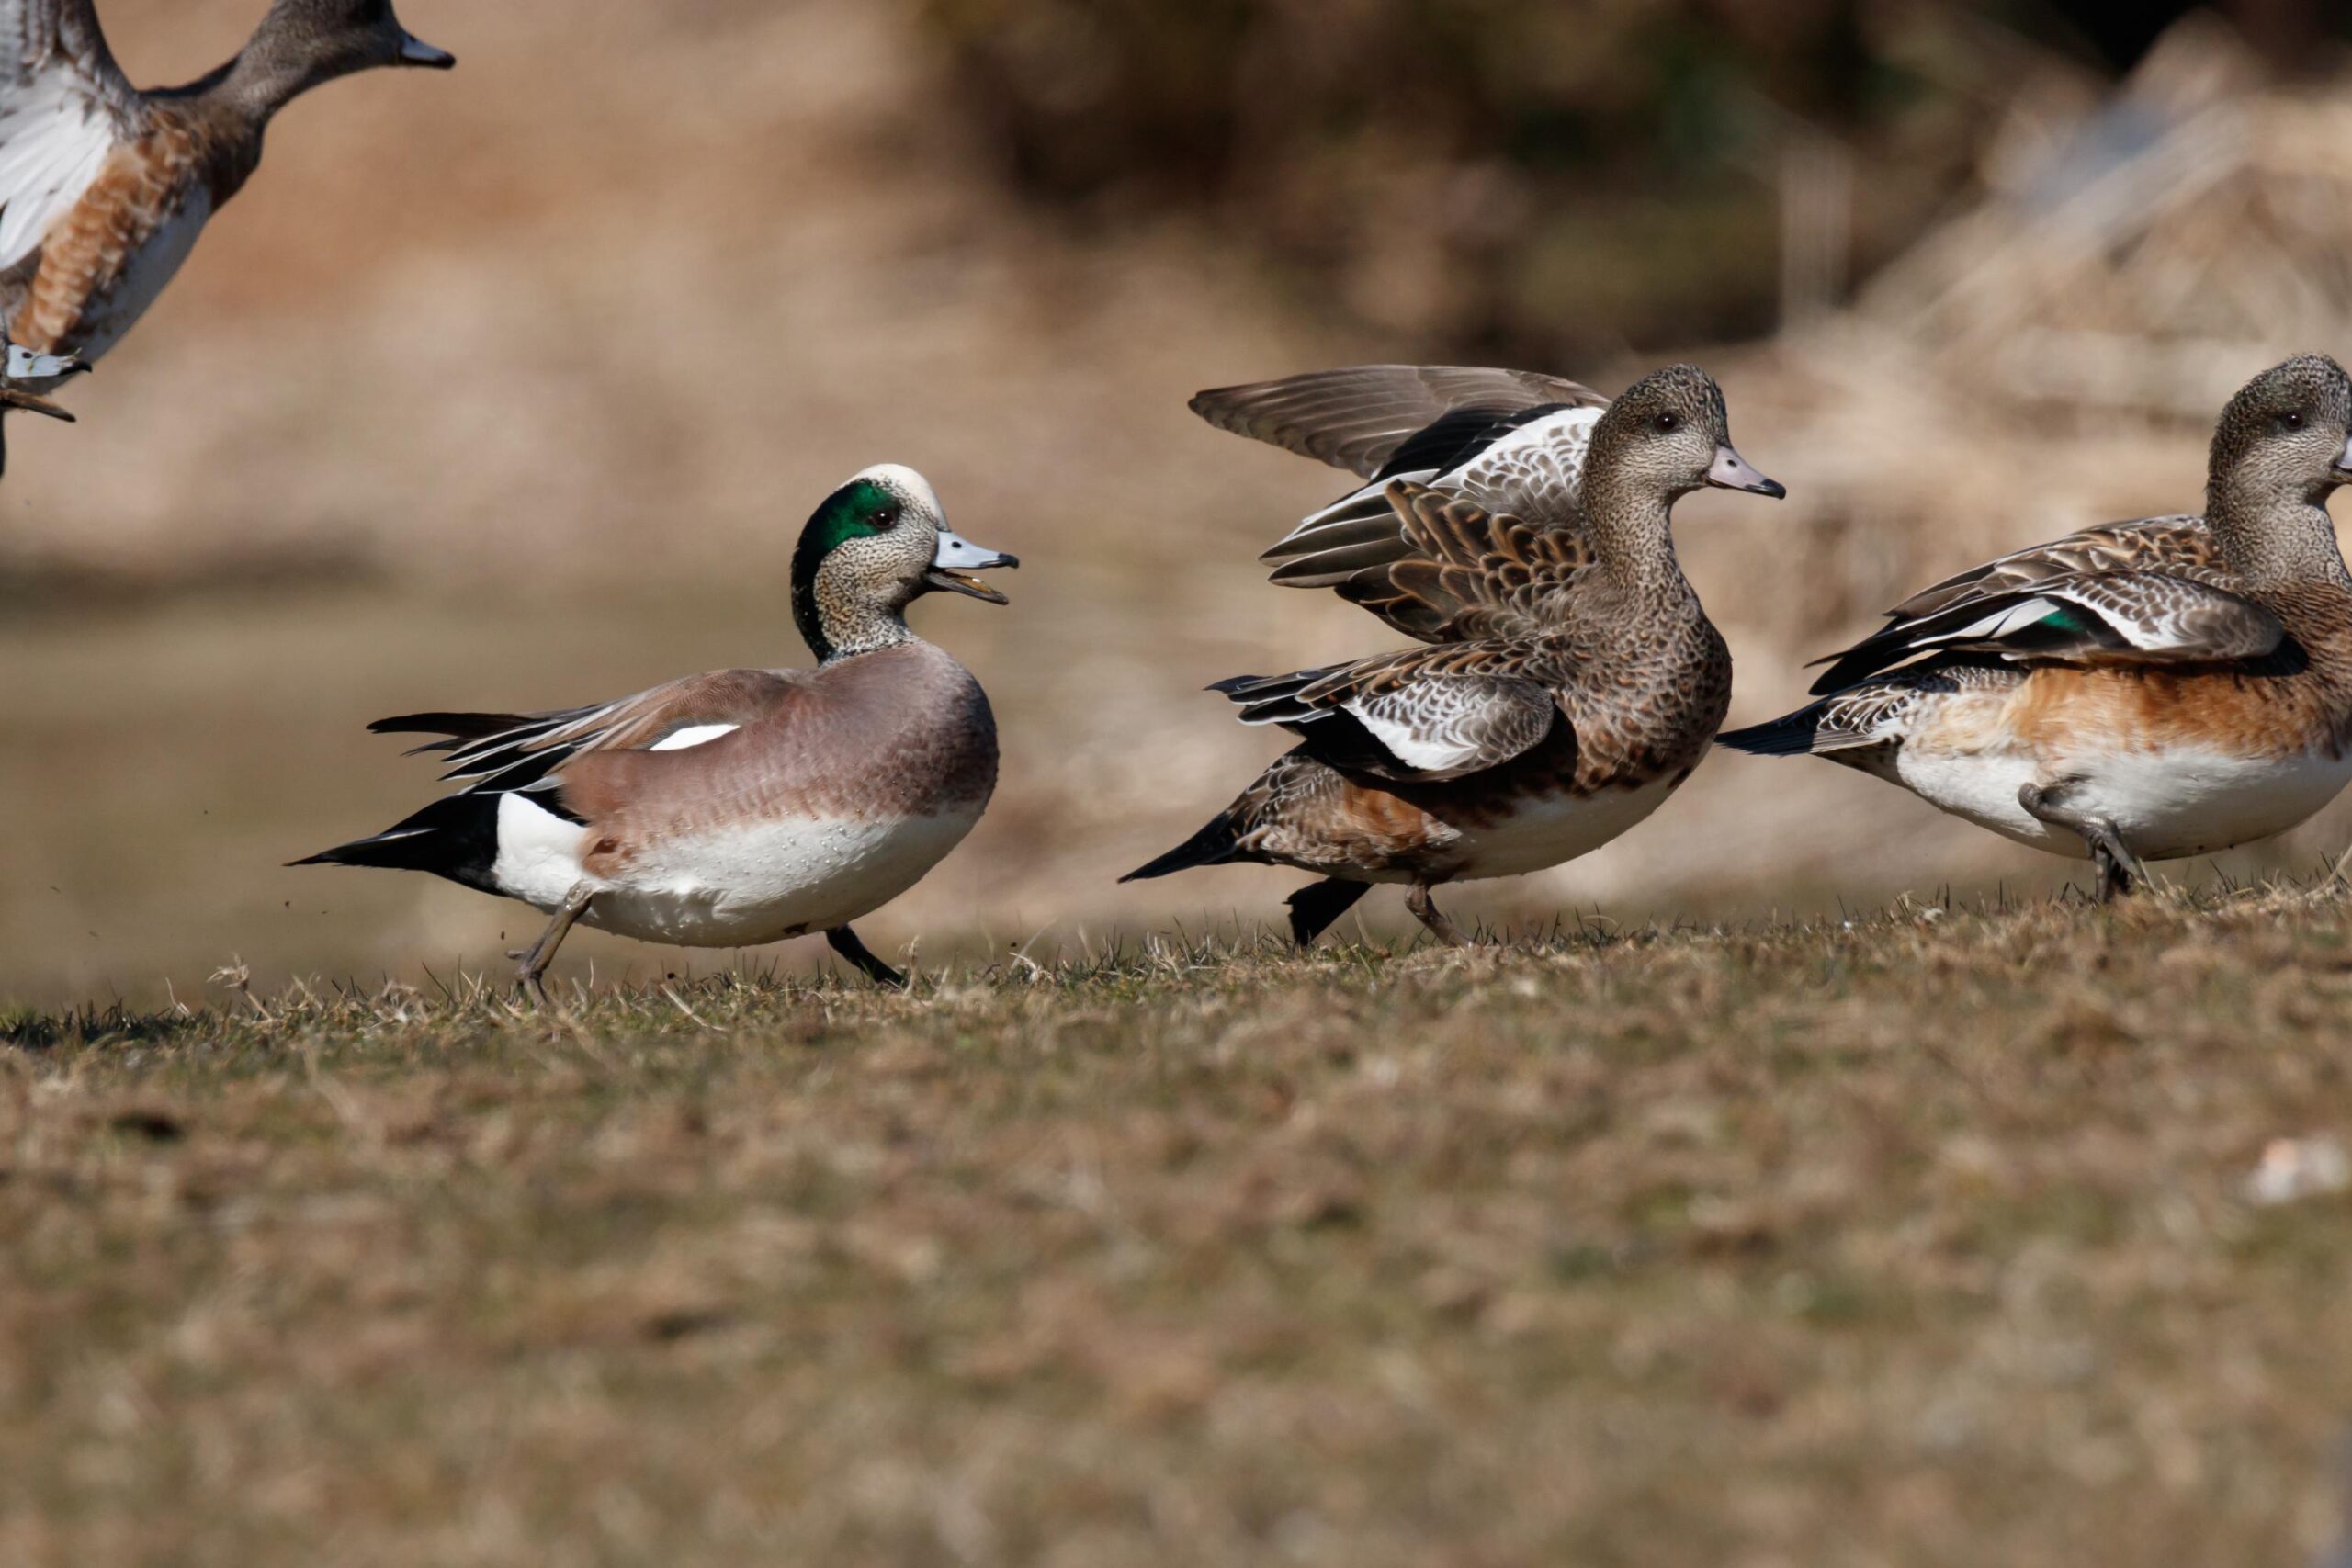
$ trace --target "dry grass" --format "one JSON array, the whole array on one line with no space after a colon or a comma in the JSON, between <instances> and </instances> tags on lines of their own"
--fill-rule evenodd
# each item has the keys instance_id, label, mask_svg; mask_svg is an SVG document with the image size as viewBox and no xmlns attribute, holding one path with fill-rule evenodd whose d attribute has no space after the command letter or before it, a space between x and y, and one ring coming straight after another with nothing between
<instances>
[{"instance_id":1,"label":"dry grass","mask_svg":"<svg viewBox=\"0 0 2352 1568\"><path fill-rule=\"evenodd\" d=\"M2352 1133L2352 908L2275 887L2129 909L1900 910L1857 922L1596 936L1467 955L1344 947L1306 959L1166 942L1080 962L933 972L905 999L819 980L717 976L520 1013L474 987L347 995L306 987L214 1014L17 1016L0 1070L0 1560L31 1565L90 1562L1159 1563L2295 1563L2335 1530L2329 1448L2352 1404L2352 1209L2341 1196L2257 1209L2241 1181L2269 1139Z\"/></svg>"}]
</instances>

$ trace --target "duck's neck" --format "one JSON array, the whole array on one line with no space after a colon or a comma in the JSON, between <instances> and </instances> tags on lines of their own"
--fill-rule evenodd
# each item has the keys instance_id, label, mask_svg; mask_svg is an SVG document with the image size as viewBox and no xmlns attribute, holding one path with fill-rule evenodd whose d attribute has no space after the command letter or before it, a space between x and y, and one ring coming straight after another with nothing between
<instances>
[{"instance_id":1,"label":"duck's neck","mask_svg":"<svg viewBox=\"0 0 2352 1568\"><path fill-rule=\"evenodd\" d=\"M1660 493L1654 483L1644 483L1597 462L1588 470L1585 497L1587 527L1598 564L1612 586L1629 597L1646 603L1677 604L1693 597L1675 553L1670 530L1671 496Z\"/></svg>"},{"instance_id":2,"label":"duck's neck","mask_svg":"<svg viewBox=\"0 0 2352 1568\"><path fill-rule=\"evenodd\" d=\"M904 618L904 607L880 603L867 595L842 591L821 571L794 584L793 609L796 625L811 652L822 664L910 642L915 637Z\"/></svg>"},{"instance_id":3,"label":"duck's neck","mask_svg":"<svg viewBox=\"0 0 2352 1568\"><path fill-rule=\"evenodd\" d=\"M2227 476L2215 476L2209 485L2207 522L2223 560L2246 587L2257 593L2324 585L2352 592L2352 574L2347 572L2324 502L2325 491L2302 495L2236 481Z\"/></svg>"},{"instance_id":4,"label":"duck's neck","mask_svg":"<svg viewBox=\"0 0 2352 1568\"><path fill-rule=\"evenodd\" d=\"M180 93L208 98L258 133L281 108L304 92L350 72L356 66L339 62L315 46L315 40L297 35L281 6L273 6L238 55Z\"/></svg>"}]
</instances>

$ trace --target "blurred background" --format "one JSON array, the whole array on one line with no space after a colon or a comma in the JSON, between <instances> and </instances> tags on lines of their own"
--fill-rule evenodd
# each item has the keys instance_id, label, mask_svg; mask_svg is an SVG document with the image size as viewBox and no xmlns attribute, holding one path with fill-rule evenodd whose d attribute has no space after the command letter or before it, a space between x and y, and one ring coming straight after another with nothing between
<instances>
[{"instance_id":1,"label":"blurred background","mask_svg":"<svg viewBox=\"0 0 2352 1568\"><path fill-rule=\"evenodd\" d=\"M1363 360L1512 363L1616 387L1667 358L1696 356L1724 381L1742 451L1792 491L1785 504L1702 493L1677 513L1684 563L1736 652L1736 724L1795 701L1801 665L1927 579L2093 521L2196 505L2211 417L2240 380L2293 350L2352 350L2352 20L2320 0L2187 6L1803 0L401 0L406 23L462 58L450 77L372 73L304 97L275 126L264 166L139 331L70 394L80 425L17 419L0 502L0 1000L196 999L215 967L377 981L490 966L538 917L426 878L278 863L386 824L429 796L433 772L361 726L416 707L567 706L711 666L806 662L785 604L790 547L810 505L849 471L887 458L923 468L967 536L1023 556L1009 610L933 599L916 622L977 671L998 704L1006 759L996 803L965 848L865 931L881 952L1057 951L1145 930L1272 924L1296 874L1232 868L1121 889L1112 879L1197 826L1283 744L1235 724L1205 682L1378 650L1394 634L1333 599L1267 587L1252 557L1346 477L1209 430L1183 408L1196 388ZM2047 894L2070 870L1829 764L1718 754L1657 818L1604 852L1545 875L1456 890L1451 910L1523 930L1555 919L1737 919L1954 891ZM138 83L185 81L238 47L262 0L103 0L113 49ZM2324 865L2352 835L2342 804L2278 847L2173 868L2189 879ZM727 964L582 933L565 956L603 976ZM1402 934L1394 898L1373 898L1363 929ZM809 942L757 962L819 963Z\"/></svg>"}]
</instances>

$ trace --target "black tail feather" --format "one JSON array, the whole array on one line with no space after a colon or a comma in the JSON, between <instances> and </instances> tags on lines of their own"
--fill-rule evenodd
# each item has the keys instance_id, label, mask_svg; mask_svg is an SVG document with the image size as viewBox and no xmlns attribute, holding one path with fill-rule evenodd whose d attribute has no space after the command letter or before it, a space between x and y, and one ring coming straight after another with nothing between
<instances>
[{"instance_id":1,"label":"black tail feather","mask_svg":"<svg viewBox=\"0 0 2352 1568\"><path fill-rule=\"evenodd\" d=\"M1816 738L1826 704L1816 703L1766 723L1717 735L1716 745L1758 755L1789 756L1811 754L1815 749Z\"/></svg>"},{"instance_id":2,"label":"black tail feather","mask_svg":"<svg viewBox=\"0 0 2352 1568\"><path fill-rule=\"evenodd\" d=\"M497 826L502 794L458 794L441 798L380 833L291 862L291 865L334 864L420 870L484 891L496 892L492 872L498 855Z\"/></svg>"},{"instance_id":3,"label":"black tail feather","mask_svg":"<svg viewBox=\"0 0 2352 1568\"><path fill-rule=\"evenodd\" d=\"M1301 949L1310 947L1317 936L1370 891L1370 884L1329 878L1296 890L1286 898L1294 942Z\"/></svg>"},{"instance_id":4,"label":"black tail feather","mask_svg":"<svg viewBox=\"0 0 2352 1568\"><path fill-rule=\"evenodd\" d=\"M424 733L459 739L478 739L525 727L541 716L462 712L425 712L379 719L367 726L370 733Z\"/></svg>"},{"instance_id":5,"label":"black tail feather","mask_svg":"<svg viewBox=\"0 0 2352 1568\"><path fill-rule=\"evenodd\" d=\"M1232 813L1223 811L1185 841L1119 879L1122 883L1162 876L1185 869L1229 863L1238 857L1239 830Z\"/></svg>"}]
</instances>

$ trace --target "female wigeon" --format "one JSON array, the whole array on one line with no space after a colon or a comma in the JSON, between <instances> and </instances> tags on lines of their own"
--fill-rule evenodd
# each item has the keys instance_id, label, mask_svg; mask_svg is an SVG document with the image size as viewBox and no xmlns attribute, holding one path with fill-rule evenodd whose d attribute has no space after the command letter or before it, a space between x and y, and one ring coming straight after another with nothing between
<instances>
[{"instance_id":1,"label":"female wigeon","mask_svg":"<svg viewBox=\"0 0 2352 1568\"><path fill-rule=\"evenodd\" d=\"M276 0L243 51L187 86L141 93L125 80L109 51L91 0L0 0L0 325L13 343L39 355L72 355L85 365L97 359L139 319L183 263L207 220L240 189L258 164L267 122L291 98L328 80L380 64L447 69L455 58L407 34L386 0Z\"/></svg>"},{"instance_id":2,"label":"female wigeon","mask_svg":"<svg viewBox=\"0 0 2352 1568\"><path fill-rule=\"evenodd\" d=\"M916 597L941 590L1006 603L968 571L1019 564L1013 557L977 547L948 530L931 486L910 468L885 464L858 473L824 500L806 525L792 563L791 598L797 626L820 662L814 670L728 670L688 677L613 703L541 714L427 713L381 720L371 730L449 736L418 750L448 751L447 774L466 785L380 833L296 862L419 869L550 912L547 932L520 959L519 983L531 992L574 921L651 942L739 948L821 931L840 954L885 985L904 980L863 946L848 924L909 889L969 833L992 793L998 757L994 719L981 687L952 657L911 633L903 615Z\"/></svg>"},{"instance_id":3,"label":"female wigeon","mask_svg":"<svg viewBox=\"0 0 2352 1568\"><path fill-rule=\"evenodd\" d=\"M1722 744L1762 755L1820 755L1906 788L1943 809L2022 843L2096 863L2102 902L2130 889L2144 861L2209 853L2280 832L2310 818L2352 778L2352 587L2324 504L2333 489L2352 479L2352 380L2332 358L2306 355L2264 372L2235 395L2221 417L2211 448L2206 512L2102 526L2003 558L1936 585L1894 610L1888 626L1838 657L1813 690L1825 699L1772 722L1722 736Z\"/></svg>"},{"instance_id":4,"label":"female wigeon","mask_svg":"<svg viewBox=\"0 0 2352 1568\"><path fill-rule=\"evenodd\" d=\"M1580 388L1499 371L1416 373L1477 378L1471 398L1517 390L1521 407L1458 420L1443 406L1404 412L1385 401L1372 414L1296 393L1297 382L1204 395L1217 423L1371 470L1408 465L1384 483L1385 519L1311 520L1281 547L1277 582L1329 586L1430 647L1272 678L1243 677L1217 683L1251 724L1277 723L1303 739L1197 834L1124 880L1238 861L1293 865L1325 877L1289 898L1293 936L1305 946L1377 881L1408 884L1408 908L1442 942L1462 940L1430 891L1448 882L1524 874L1564 863L1617 837L1651 813L1696 767L1724 713L1730 692L1729 653L1678 565L1668 532L1677 499L1709 484L1774 496L1785 493L1733 451L1721 389L1697 367L1678 365L1653 373L1594 412ZM1516 469L1505 464L1512 434L1550 422L1545 438L1519 446ZM1377 431L1369 445L1349 449L1326 434ZM1515 509L1497 513L1473 496L1464 480ZM1568 404L1512 423L1511 415L1545 401ZM1403 380L1391 367L1368 383L1393 391ZM1277 411L1253 419L1248 402Z\"/></svg>"}]
</instances>

